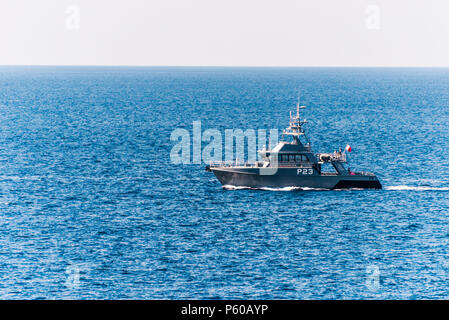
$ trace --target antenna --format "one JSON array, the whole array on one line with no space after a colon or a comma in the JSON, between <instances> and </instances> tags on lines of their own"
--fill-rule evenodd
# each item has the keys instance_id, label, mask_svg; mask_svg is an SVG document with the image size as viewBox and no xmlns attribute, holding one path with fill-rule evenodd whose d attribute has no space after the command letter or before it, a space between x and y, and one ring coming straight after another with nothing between
<instances>
[{"instance_id":1,"label":"antenna","mask_svg":"<svg viewBox=\"0 0 449 320\"><path fill-rule=\"evenodd\" d=\"M298 91L298 95L297 108L297 117L299 120L299 116L300 102L300 94Z\"/></svg>"},{"instance_id":2,"label":"antenna","mask_svg":"<svg viewBox=\"0 0 449 320\"><path fill-rule=\"evenodd\" d=\"M299 111L300 107L299 102L298 100L297 107L297 114L296 116L299 120Z\"/></svg>"}]
</instances>

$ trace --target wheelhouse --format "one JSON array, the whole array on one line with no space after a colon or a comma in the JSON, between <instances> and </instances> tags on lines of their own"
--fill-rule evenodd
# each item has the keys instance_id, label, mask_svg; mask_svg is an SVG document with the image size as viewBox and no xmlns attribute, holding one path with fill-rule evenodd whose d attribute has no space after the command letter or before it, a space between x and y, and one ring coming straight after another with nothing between
<instances>
[{"instance_id":1,"label":"wheelhouse","mask_svg":"<svg viewBox=\"0 0 449 320\"><path fill-rule=\"evenodd\" d=\"M283 163L287 162L290 163L294 162L292 163L310 162L309 161L308 157L304 154L293 154L287 153L289 154L278 154L278 161L279 163Z\"/></svg>"}]
</instances>

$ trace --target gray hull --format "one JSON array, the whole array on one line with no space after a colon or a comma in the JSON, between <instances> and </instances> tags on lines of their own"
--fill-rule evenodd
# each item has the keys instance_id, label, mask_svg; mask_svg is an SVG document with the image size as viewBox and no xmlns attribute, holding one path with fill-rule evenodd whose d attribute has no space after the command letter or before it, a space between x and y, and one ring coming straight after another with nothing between
<instances>
[{"instance_id":1,"label":"gray hull","mask_svg":"<svg viewBox=\"0 0 449 320\"><path fill-rule=\"evenodd\" d=\"M306 188L329 189L368 188L366 189L381 189L382 187L379 181L375 175L360 174L350 175L328 174L319 174L315 172L309 175L303 175L298 173L296 168L279 168L275 174L271 175L265 175L261 173L259 168L210 168L222 185L239 186L243 187L258 188L268 187L273 188L293 187Z\"/></svg>"}]
</instances>

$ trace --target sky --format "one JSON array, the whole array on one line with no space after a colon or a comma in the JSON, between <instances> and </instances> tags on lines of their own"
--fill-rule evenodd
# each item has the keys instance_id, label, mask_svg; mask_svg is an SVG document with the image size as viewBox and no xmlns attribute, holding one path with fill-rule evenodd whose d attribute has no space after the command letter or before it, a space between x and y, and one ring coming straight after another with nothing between
<instances>
[{"instance_id":1,"label":"sky","mask_svg":"<svg viewBox=\"0 0 449 320\"><path fill-rule=\"evenodd\" d=\"M449 67L449 1L444 0L231 0L6 0L0 0L0 65L111 65L164 66L412 66L440 66Z\"/></svg>"}]
</instances>

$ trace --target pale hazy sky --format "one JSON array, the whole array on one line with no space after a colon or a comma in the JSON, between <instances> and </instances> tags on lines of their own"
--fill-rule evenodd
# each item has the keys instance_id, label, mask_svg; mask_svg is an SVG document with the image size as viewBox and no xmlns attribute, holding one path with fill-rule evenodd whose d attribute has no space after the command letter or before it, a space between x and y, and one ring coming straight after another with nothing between
<instances>
[{"instance_id":1,"label":"pale hazy sky","mask_svg":"<svg viewBox=\"0 0 449 320\"><path fill-rule=\"evenodd\" d=\"M449 0L443 0L203 0L0 0L0 65L101 65L250 66L449 66Z\"/></svg>"}]
</instances>

